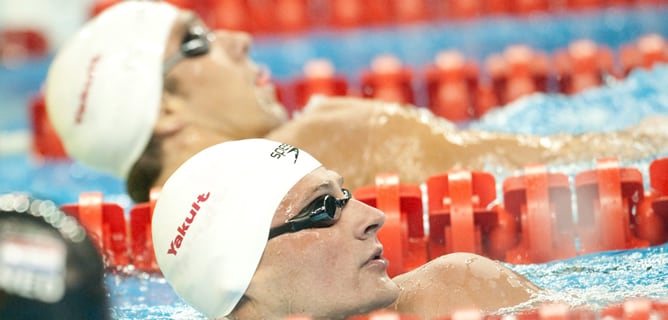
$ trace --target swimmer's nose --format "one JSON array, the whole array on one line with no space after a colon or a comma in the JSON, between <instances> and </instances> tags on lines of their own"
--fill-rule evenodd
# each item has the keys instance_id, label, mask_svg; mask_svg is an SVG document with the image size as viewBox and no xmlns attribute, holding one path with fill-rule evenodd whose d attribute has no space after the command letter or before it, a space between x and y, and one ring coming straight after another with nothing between
<instances>
[{"instance_id":1,"label":"swimmer's nose","mask_svg":"<svg viewBox=\"0 0 668 320\"><path fill-rule=\"evenodd\" d=\"M223 45L227 53L232 59L237 60L245 60L247 57L252 43L252 39L249 33L224 30L216 30L215 34L215 38Z\"/></svg>"},{"instance_id":2,"label":"swimmer's nose","mask_svg":"<svg viewBox=\"0 0 668 320\"><path fill-rule=\"evenodd\" d=\"M345 207L349 207L348 215L353 215L357 218L355 228L355 236L360 239L366 239L371 237L375 237L379 229L381 228L385 221L385 216L383 212L354 199L351 199L349 204Z\"/></svg>"}]
</instances>

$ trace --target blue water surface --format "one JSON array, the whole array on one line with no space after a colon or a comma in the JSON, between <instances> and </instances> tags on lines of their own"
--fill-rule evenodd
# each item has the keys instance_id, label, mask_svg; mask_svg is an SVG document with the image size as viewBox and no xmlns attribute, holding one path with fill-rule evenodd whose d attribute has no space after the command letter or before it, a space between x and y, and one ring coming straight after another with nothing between
<instances>
[{"instance_id":1,"label":"blue water surface","mask_svg":"<svg viewBox=\"0 0 668 320\"><path fill-rule=\"evenodd\" d=\"M575 96L570 96L555 94L536 94L516 101L500 108L493 109L479 120L470 124L470 128L493 131L548 135L558 133L610 132L624 129L639 122L645 117L668 114L668 65L658 65L650 70L640 69L635 70L623 81L611 80L603 86L588 90Z\"/></svg>"}]
</instances>

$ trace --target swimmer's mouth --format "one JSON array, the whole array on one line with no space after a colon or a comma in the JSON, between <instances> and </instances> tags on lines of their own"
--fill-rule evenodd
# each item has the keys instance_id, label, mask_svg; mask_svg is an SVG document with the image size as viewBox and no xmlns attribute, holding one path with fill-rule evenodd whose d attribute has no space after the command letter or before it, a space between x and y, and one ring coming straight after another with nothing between
<instances>
[{"instance_id":1,"label":"swimmer's mouth","mask_svg":"<svg viewBox=\"0 0 668 320\"><path fill-rule=\"evenodd\" d=\"M382 246L376 248L368 260L364 263L365 265L371 262L378 261L386 261L384 257L383 256L383 250Z\"/></svg>"},{"instance_id":2,"label":"swimmer's mouth","mask_svg":"<svg viewBox=\"0 0 668 320\"><path fill-rule=\"evenodd\" d=\"M266 85L271 84L271 75L270 71L268 67L264 65L258 65L258 69L257 74L255 78L255 85L259 87L265 86Z\"/></svg>"}]
</instances>

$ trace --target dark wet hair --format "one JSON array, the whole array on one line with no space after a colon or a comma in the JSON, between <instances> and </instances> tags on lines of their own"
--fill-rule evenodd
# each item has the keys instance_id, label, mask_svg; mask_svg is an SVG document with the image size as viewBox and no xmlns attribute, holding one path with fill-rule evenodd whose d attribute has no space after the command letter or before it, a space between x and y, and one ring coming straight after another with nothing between
<instances>
[{"instance_id":1,"label":"dark wet hair","mask_svg":"<svg viewBox=\"0 0 668 320\"><path fill-rule=\"evenodd\" d=\"M137 161L133 164L126 181L126 190L131 199L136 203L146 202L149 201L150 190L162 171L162 158L161 139L153 135L146 148Z\"/></svg>"},{"instance_id":2,"label":"dark wet hair","mask_svg":"<svg viewBox=\"0 0 668 320\"><path fill-rule=\"evenodd\" d=\"M126 191L132 200L136 203L148 202L150 198L150 192L162 171L162 138L152 135L146 147L138 159L131 168L126 180ZM164 79L163 92L172 95L182 95L180 81L176 77L168 76Z\"/></svg>"},{"instance_id":3,"label":"dark wet hair","mask_svg":"<svg viewBox=\"0 0 668 320\"><path fill-rule=\"evenodd\" d=\"M83 227L73 218L61 212L53 202L35 199L21 194L0 194L0 319L66 319L70 320L87 319L110 319L110 306L104 279L104 267L101 255L86 233Z\"/></svg>"}]
</instances>

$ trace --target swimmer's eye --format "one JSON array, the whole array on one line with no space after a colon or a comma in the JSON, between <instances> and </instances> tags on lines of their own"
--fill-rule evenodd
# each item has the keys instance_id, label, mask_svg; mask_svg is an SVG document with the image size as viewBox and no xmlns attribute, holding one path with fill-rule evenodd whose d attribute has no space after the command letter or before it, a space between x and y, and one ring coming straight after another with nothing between
<instances>
[{"instance_id":1,"label":"swimmer's eye","mask_svg":"<svg viewBox=\"0 0 668 320\"><path fill-rule=\"evenodd\" d=\"M319 228L328 227L336 223L340 215L340 212L351 198L351 192L346 189L342 189L345 198L338 199L331 195L327 194L316 199L308 205L297 215L289 220L283 225L271 229L269 239L285 233L294 232L309 228Z\"/></svg>"},{"instance_id":2,"label":"swimmer's eye","mask_svg":"<svg viewBox=\"0 0 668 320\"><path fill-rule=\"evenodd\" d=\"M164 62L163 67L163 75L165 75L179 62L183 59L189 57L195 57L203 55L209 52L210 47L210 43L214 38L214 34L209 30L203 26L199 25L194 25L189 28L187 33L183 37L182 42L178 51Z\"/></svg>"},{"instance_id":3,"label":"swimmer's eye","mask_svg":"<svg viewBox=\"0 0 668 320\"><path fill-rule=\"evenodd\" d=\"M202 55L207 53L209 50L210 43L213 39L212 32L205 27L201 25L193 25L184 36L183 41L181 45L181 51L184 56L189 57L193 57Z\"/></svg>"},{"instance_id":4,"label":"swimmer's eye","mask_svg":"<svg viewBox=\"0 0 668 320\"><path fill-rule=\"evenodd\" d=\"M200 25L195 25L190 28L189 29L184 36L181 43L184 44L194 40L202 40L206 39L206 38L210 32L210 31Z\"/></svg>"}]
</instances>

